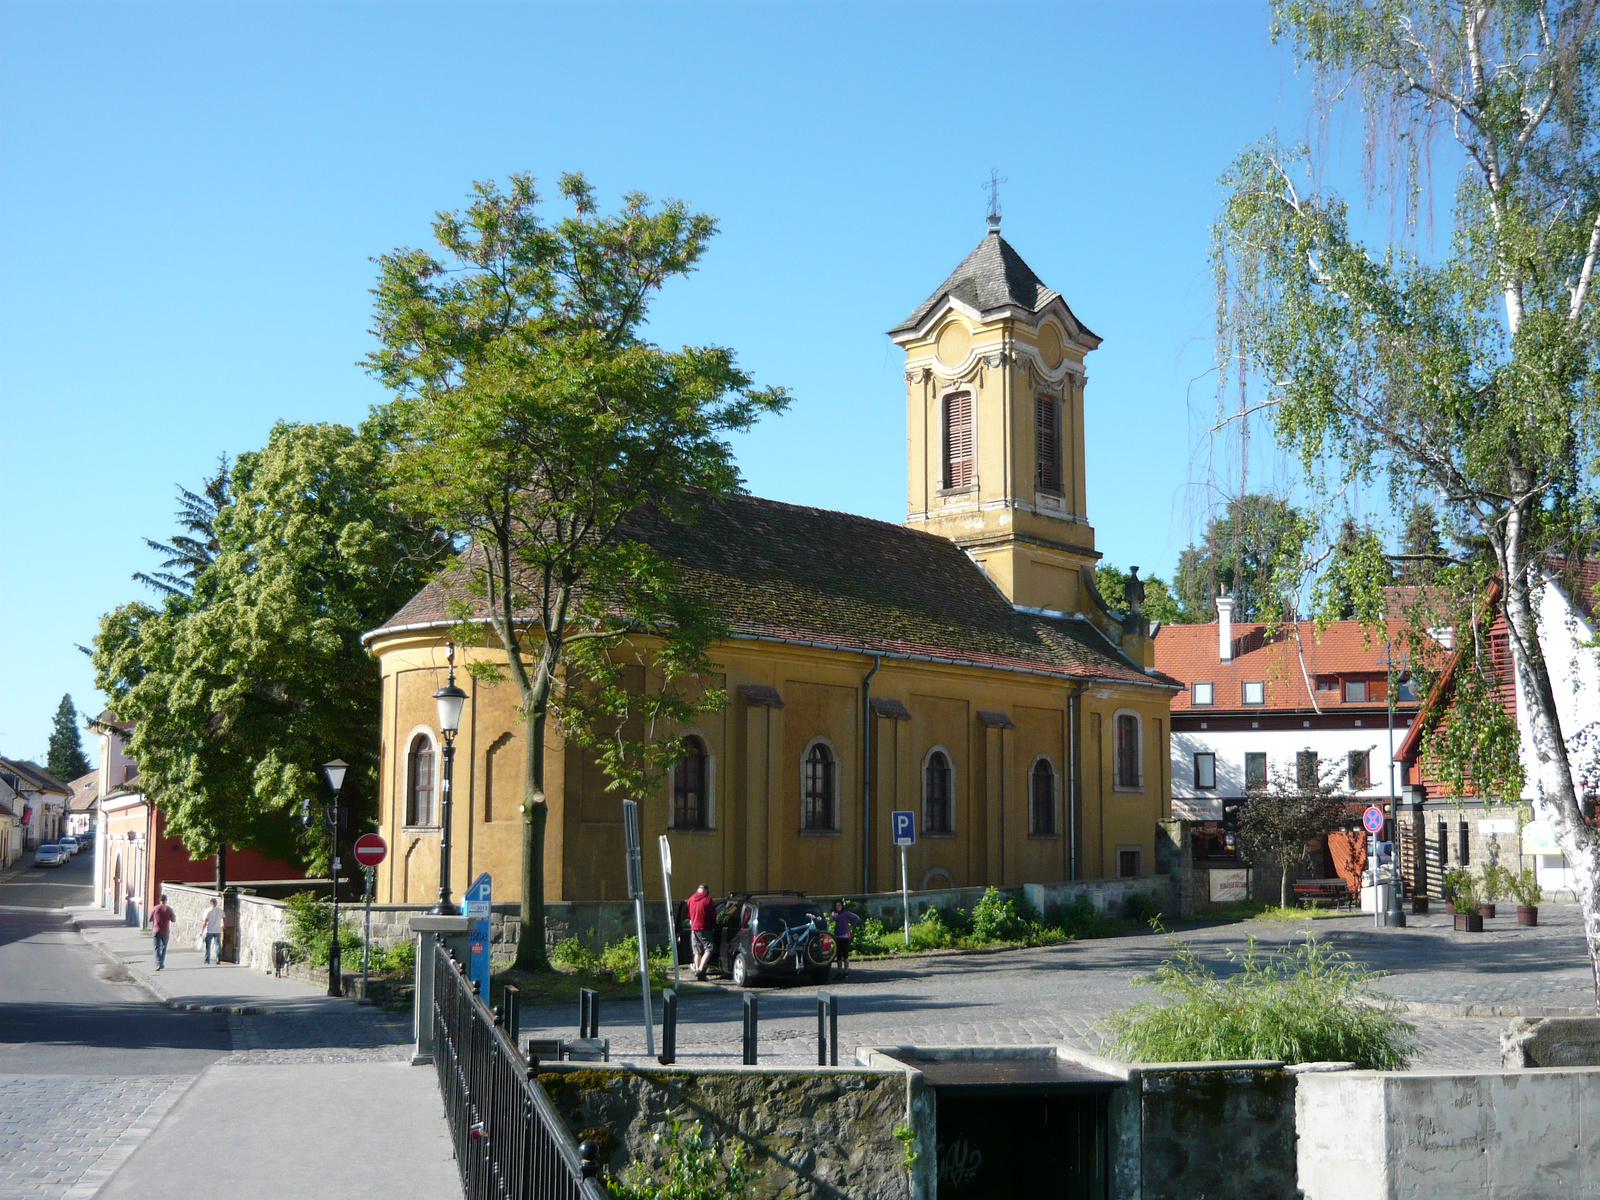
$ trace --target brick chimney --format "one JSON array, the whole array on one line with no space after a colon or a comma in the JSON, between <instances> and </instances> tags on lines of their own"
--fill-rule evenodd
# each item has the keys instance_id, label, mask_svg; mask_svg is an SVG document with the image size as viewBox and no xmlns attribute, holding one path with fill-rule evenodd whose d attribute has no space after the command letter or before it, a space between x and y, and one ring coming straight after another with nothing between
<instances>
[{"instance_id":1,"label":"brick chimney","mask_svg":"<svg viewBox=\"0 0 1600 1200\"><path fill-rule=\"evenodd\" d=\"M1223 662L1229 662L1233 659L1232 616L1235 601L1224 592L1216 598L1216 606L1218 614L1219 644L1219 659Z\"/></svg>"}]
</instances>

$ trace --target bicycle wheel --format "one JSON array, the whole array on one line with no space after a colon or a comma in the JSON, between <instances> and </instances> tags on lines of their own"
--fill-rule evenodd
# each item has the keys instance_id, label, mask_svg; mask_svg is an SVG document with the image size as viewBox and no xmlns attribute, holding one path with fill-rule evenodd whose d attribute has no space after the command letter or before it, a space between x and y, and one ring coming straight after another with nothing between
<instances>
[{"instance_id":1,"label":"bicycle wheel","mask_svg":"<svg viewBox=\"0 0 1600 1200\"><path fill-rule=\"evenodd\" d=\"M757 961L766 966L773 966L780 962L789 949L787 937L783 935L761 934L752 941L752 951Z\"/></svg>"},{"instance_id":2,"label":"bicycle wheel","mask_svg":"<svg viewBox=\"0 0 1600 1200\"><path fill-rule=\"evenodd\" d=\"M832 961L834 946L833 938L827 934L817 934L810 938L805 948L806 957L813 966L824 966Z\"/></svg>"}]
</instances>

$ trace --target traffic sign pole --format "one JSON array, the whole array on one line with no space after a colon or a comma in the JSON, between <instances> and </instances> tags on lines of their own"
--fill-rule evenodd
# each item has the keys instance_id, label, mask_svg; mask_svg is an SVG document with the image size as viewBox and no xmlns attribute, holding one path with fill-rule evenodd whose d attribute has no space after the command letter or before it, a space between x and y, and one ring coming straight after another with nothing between
<instances>
[{"instance_id":1,"label":"traffic sign pole","mask_svg":"<svg viewBox=\"0 0 1600 1200\"><path fill-rule=\"evenodd\" d=\"M902 884L903 926L906 945L909 952L910 946L910 932L907 847L915 843L915 812L904 810L891 811L891 826L894 842L900 849Z\"/></svg>"},{"instance_id":2,"label":"traffic sign pole","mask_svg":"<svg viewBox=\"0 0 1600 1200\"><path fill-rule=\"evenodd\" d=\"M681 986L679 971L679 958L677 944L677 937L671 893L672 857L671 850L667 835L661 834L658 841L663 878L669 950L673 966L673 981L675 990Z\"/></svg>"}]
</instances>

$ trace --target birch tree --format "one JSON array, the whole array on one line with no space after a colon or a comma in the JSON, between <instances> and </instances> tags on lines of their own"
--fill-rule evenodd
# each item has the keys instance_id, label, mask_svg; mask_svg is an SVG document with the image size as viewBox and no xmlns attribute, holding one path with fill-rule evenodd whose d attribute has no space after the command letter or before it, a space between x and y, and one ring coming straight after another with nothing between
<instances>
[{"instance_id":1,"label":"birch tree","mask_svg":"<svg viewBox=\"0 0 1600 1200\"><path fill-rule=\"evenodd\" d=\"M757 389L726 347L659 348L643 337L649 304L666 282L692 272L715 231L715 220L674 200L658 205L634 192L614 215L600 213L591 184L578 174L559 181L573 213L552 224L541 221L535 181L518 173L505 191L483 182L465 211L439 213L432 227L441 255L408 248L381 257L371 371L395 392L402 492L456 535L463 550L456 569L458 636L485 619L506 663L473 665L480 678L509 678L528 732L524 759L522 929L516 964L522 970L547 969L544 940L545 730L553 709L572 740L596 752L615 789L639 794L673 752L658 734L719 695L694 683L711 669L705 653L717 633L714 616L677 589L670 564L637 535L633 523L689 520L703 499L734 493L742 484L725 437L788 403L783 389ZM648 650L622 644L645 629L659 635ZM626 665L655 675L630 687Z\"/></svg>"},{"instance_id":2,"label":"birch tree","mask_svg":"<svg viewBox=\"0 0 1600 1200\"><path fill-rule=\"evenodd\" d=\"M1386 475L1394 496L1432 495L1456 538L1486 544L1502 585L1513 663L1528 710L1534 783L1576 879L1600 1004L1600 836L1582 820L1533 605L1549 555L1593 553L1600 509L1600 312L1594 279L1600 251L1600 161L1595 122L1600 45L1594 0L1275 0L1273 36L1290 42L1331 115L1348 97L1357 99L1367 125L1371 196L1389 195L1399 225L1387 245L1368 246L1352 231L1348 204L1308 172L1308 155L1268 138L1244 152L1223 179L1228 194L1213 230L1224 368L1245 373L1254 390L1244 413L1265 412L1281 444L1295 451L1313 493L1335 492ZM1442 145L1459 165L1447 248L1426 255L1415 248L1440 165L1432 155Z\"/></svg>"}]
</instances>

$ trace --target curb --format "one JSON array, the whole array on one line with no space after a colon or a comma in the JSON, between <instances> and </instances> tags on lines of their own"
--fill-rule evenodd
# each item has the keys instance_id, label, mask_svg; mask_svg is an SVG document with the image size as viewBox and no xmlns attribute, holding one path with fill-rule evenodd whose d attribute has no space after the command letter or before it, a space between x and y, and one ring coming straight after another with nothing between
<instances>
[{"instance_id":1,"label":"curb","mask_svg":"<svg viewBox=\"0 0 1600 1200\"><path fill-rule=\"evenodd\" d=\"M1523 1018L1595 1016L1594 1008L1527 1006L1487 1003L1405 1002L1401 1008L1407 1015L1452 1018Z\"/></svg>"},{"instance_id":2,"label":"curb","mask_svg":"<svg viewBox=\"0 0 1600 1200\"><path fill-rule=\"evenodd\" d=\"M247 1004L209 1004L176 999L167 994L144 972L134 968L114 955L103 943L90 938L75 917L69 915L69 924L93 948L111 964L123 968L134 982L150 994L152 998L170 1010L213 1015L268 1015L276 1013L276 1009Z\"/></svg>"}]
</instances>

